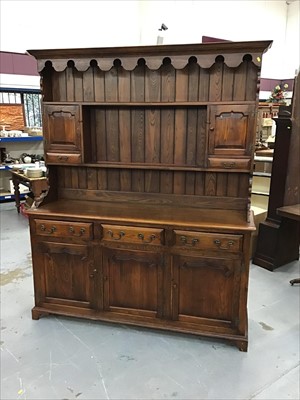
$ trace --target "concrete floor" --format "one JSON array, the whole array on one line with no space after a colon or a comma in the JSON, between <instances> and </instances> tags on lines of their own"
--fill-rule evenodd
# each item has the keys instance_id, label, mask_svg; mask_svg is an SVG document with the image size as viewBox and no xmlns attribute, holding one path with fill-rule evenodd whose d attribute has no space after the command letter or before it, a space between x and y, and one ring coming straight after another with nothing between
<instances>
[{"instance_id":1,"label":"concrete floor","mask_svg":"<svg viewBox=\"0 0 300 400\"><path fill-rule=\"evenodd\" d=\"M300 276L299 262L293 262L271 273L252 264L250 274L248 311L249 317L249 353L244 353L227 343L185 335L168 333L98 322L51 316L35 321L31 320L31 309L34 303L28 221L24 216L17 214L13 203L0 204L1 218L1 399L37 399L41 400L64 399L214 399L270 399L274 400L299 399L299 286L289 286L289 279Z\"/></svg>"}]
</instances>

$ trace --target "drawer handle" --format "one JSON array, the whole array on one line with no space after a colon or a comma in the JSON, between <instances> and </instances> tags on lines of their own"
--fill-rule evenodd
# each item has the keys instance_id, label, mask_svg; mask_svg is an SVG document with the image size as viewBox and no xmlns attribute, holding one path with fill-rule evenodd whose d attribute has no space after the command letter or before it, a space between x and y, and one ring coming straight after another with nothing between
<instances>
[{"instance_id":1,"label":"drawer handle","mask_svg":"<svg viewBox=\"0 0 300 400\"><path fill-rule=\"evenodd\" d=\"M224 246L222 245L220 240L216 239L215 241L214 239L214 242L218 248L224 250L228 250L232 245L233 247L234 243L233 241L228 241L226 246L225 244Z\"/></svg>"},{"instance_id":2,"label":"drawer handle","mask_svg":"<svg viewBox=\"0 0 300 400\"><path fill-rule=\"evenodd\" d=\"M191 246L192 247L196 245L196 243L200 242L199 241L198 239L194 238L192 239L190 243L189 244L186 236L181 236L180 238L180 242L181 241L183 245L187 246Z\"/></svg>"},{"instance_id":3,"label":"drawer handle","mask_svg":"<svg viewBox=\"0 0 300 400\"><path fill-rule=\"evenodd\" d=\"M56 231L56 227L54 226L51 227L47 232L46 227L43 223L40 227L40 230L49 234L51 234L55 232Z\"/></svg>"},{"instance_id":4,"label":"drawer handle","mask_svg":"<svg viewBox=\"0 0 300 400\"><path fill-rule=\"evenodd\" d=\"M223 167L226 168L230 168L228 169L235 167L236 165L236 163L234 162L223 162Z\"/></svg>"},{"instance_id":5,"label":"drawer handle","mask_svg":"<svg viewBox=\"0 0 300 400\"><path fill-rule=\"evenodd\" d=\"M79 234L75 234L75 230L73 226L71 226L69 227L69 231L73 236L77 237L81 237L85 232L85 228L81 228L79 232Z\"/></svg>"},{"instance_id":6,"label":"drawer handle","mask_svg":"<svg viewBox=\"0 0 300 400\"><path fill-rule=\"evenodd\" d=\"M151 234L148 239L149 240L145 240L144 235L141 233L140 233L137 235L139 239L140 239L145 243L150 243L154 240L156 239L156 235L155 234Z\"/></svg>"},{"instance_id":7,"label":"drawer handle","mask_svg":"<svg viewBox=\"0 0 300 400\"><path fill-rule=\"evenodd\" d=\"M57 156L58 160L63 161L68 161L69 157L70 156L58 156L58 158Z\"/></svg>"},{"instance_id":8,"label":"drawer handle","mask_svg":"<svg viewBox=\"0 0 300 400\"><path fill-rule=\"evenodd\" d=\"M114 239L112 240L120 240L124 235L125 237L125 233L124 231L120 231L118 234L114 234L113 231L110 230L107 232L110 237Z\"/></svg>"}]
</instances>

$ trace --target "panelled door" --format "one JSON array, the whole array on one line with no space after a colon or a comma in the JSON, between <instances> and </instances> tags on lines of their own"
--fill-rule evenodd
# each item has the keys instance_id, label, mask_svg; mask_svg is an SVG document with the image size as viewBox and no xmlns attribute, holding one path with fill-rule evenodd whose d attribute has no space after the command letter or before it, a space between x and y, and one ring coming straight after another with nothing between
<instances>
[{"instance_id":1,"label":"panelled door","mask_svg":"<svg viewBox=\"0 0 300 400\"><path fill-rule=\"evenodd\" d=\"M33 249L34 259L34 279L35 285L36 305L47 307L47 303L63 306L69 306L83 308L94 308L96 300L95 295L95 281L98 277L97 270L94 268L93 247L83 244L63 243L42 241L35 244Z\"/></svg>"},{"instance_id":2,"label":"panelled door","mask_svg":"<svg viewBox=\"0 0 300 400\"><path fill-rule=\"evenodd\" d=\"M172 292L173 304L173 319L188 323L220 327L231 329L238 325L239 305L239 292L241 273L241 261L238 259L233 259L217 257L212 258L199 256L183 255L174 255L173 262Z\"/></svg>"},{"instance_id":3,"label":"panelled door","mask_svg":"<svg viewBox=\"0 0 300 400\"><path fill-rule=\"evenodd\" d=\"M48 105L44 105L44 119L45 151L48 162L68 163L69 162L73 163L80 162L82 158L81 152L82 148L81 128L80 119L80 108L76 105Z\"/></svg>"},{"instance_id":4,"label":"panelled door","mask_svg":"<svg viewBox=\"0 0 300 400\"><path fill-rule=\"evenodd\" d=\"M125 248L113 249L103 248L103 269L104 291L104 308L105 310L133 316L143 316L155 318L162 316L163 298L163 256L157 252L132 250Z\"/></svg>"}]
</instances>

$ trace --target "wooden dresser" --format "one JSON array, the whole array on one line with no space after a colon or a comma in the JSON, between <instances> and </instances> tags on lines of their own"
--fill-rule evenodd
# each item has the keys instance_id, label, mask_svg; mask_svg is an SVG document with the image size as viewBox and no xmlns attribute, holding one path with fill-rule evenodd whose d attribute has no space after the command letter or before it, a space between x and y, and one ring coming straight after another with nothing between
<instances>
[{"instance_id":1,"label":"wooden dresser","mask_svg":"<svg viewBox=\"0 0 300 400\"><path fill-rule=\"evenodd\" d=\"M41 50L28 51L37 59L42 80L44 145L50 185L49 194L39 208L29 212L35 293L35 306L32 311L33 320L48 313L149 327L229 340L241 350L247 351L247 292L249 268L249 252L251 233L255 228L250 210L250 197L260 72L262 54L271 45L271 41L260 41L116 48Z\"/></svg>"}]
</instances>

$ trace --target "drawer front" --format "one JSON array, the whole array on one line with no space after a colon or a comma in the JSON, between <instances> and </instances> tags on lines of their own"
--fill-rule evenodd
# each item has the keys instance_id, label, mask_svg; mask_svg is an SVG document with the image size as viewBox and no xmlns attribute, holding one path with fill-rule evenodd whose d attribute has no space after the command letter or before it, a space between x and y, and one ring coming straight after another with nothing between
<instances>
[{"instance_id":1,"label":"drawer front","mask_svg":"<svg viewBox=\"0 0 300 400\"><path fill-rule=\"evenodd\" d=\"M93 234L92 229L92 223L69 222L65 222L52 220L35 220L35 224L36 234L45 236L60 237L66 237L70 238L71 237L83 239L92 239Z\"/></svg>"},{"instance_id":2,"label":"drawer front","mask_svg":"<svg viewBox=\"0 0 300 400\"><path fill-rule=\"evenodd\" d=\"M81 162L81 154L66 154L46 153L46 159L47 163L66 164L80 164Z\"/></svg>"},{"instance_id":3,"label":"drawer front","mask_svg":"<svg viewBox=\"0 0 300 400\"><path fill-rule=\"evenodd\" d=\"M242 244L243 236L241 235L222 234L216 233L197 232L185 231L178 231L174 231L176 239L175 244L177 246L205 250L210 250L232 252L238 252L242 250Z\"/></svg>"},{"instance_id":4,"label":"drawer front","mask_svg":"<svg viewBox=\"0 0 300 400\"><path fill-rule=\"evenodd\" d=\"M224 169L228 170L235 169L249 170L251 163L250 159L235 159L219 158L213 157L208 159L208 167L213 168Z\"/></svg>"},{"instance_id":5,"label":"drawer front","mask_svg":"<svg viewBox=\"0 0 300 400\"><path fill-rule=\"evenodd\" d=\"M137 243L141 244L154 245L159 245L163 244L163 230L154 228L134 227L128 226L106 225L102 225L103 231L103 240L107 241L116 242Z\"/></svg>"}]
</instances>

